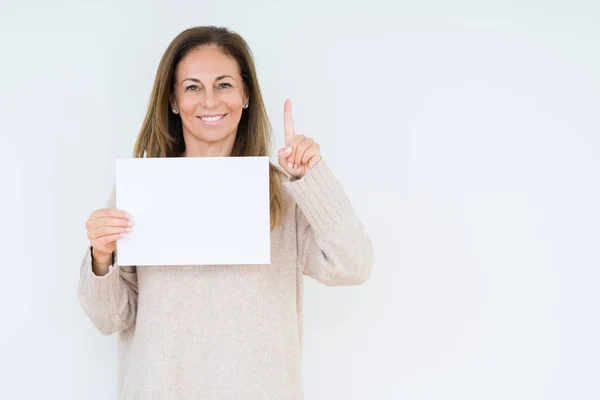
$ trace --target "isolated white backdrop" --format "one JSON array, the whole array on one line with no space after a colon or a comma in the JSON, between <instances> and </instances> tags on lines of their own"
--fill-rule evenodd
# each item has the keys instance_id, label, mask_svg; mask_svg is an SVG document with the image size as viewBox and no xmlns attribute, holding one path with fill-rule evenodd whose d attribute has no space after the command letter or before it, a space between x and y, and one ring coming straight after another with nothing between
<instances>
[{"instance_id":1,"label":"isolated white backdrop","mask_svg":"<svg viewBox=\"0 0 600 400\"><path fill-rule=\"evenodd\" d=\"M600 194L598 183L600 164L600 4L594 0L546 4L542 1L310 1L96 1L0 1L0 165L2 173L1 287L0 292L0 399L101 399L116 398L116 336L104 337L95 330L77 303L78 266L87 242L84 223L92 209L103 207L115 174L115 158L129 157L145 112L158 61L170 41L182 30L195 25L225 25L244 35L255 54L260 82L275 132L277 149L283 144L282 106L286 97L292 98L297 131L315 138L373 238L376 262L370 281L365 286L331 289L306 278L304 348L306 399L553 399L600 399L599 288Z\"/></svg>"}]
</instances>

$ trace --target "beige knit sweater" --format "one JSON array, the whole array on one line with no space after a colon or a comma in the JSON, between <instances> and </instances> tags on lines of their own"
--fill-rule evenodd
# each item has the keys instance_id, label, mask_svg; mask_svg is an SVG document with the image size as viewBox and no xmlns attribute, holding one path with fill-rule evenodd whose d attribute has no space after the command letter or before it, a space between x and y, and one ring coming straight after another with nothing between
<instances>
[{"instance_id":1,"label":"beige knit sweater","mask_svg":"<svg viewBox=\"0 0 600 400\"><path fill-rule=\"evenodd\" d=\"M100 332L106 335L118 333L118 398L130 400L174 399L233 400L286 400L303 398L301 367L303 276L307 275L328 286L362 284L370 276L373 260L371 243L342 188L323 159L319 164L303 178L284 182L285 204L280 225L271 232L271 264L261 265L143 266L119 266L117 253L108 274L99 278L91 270L91 248L87 249L81 266L78 296L83 309ZM115 192L113 188L107 207L115 207Z\"/></svg>"}]
</instances>

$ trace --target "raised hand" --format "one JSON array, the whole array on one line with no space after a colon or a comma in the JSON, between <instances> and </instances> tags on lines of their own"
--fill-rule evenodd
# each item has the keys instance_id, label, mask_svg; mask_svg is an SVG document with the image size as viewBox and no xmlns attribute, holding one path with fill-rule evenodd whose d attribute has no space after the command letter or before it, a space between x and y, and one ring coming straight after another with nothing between
<instances>
[{"instance_id":1,"label":"raised hand","mask_svg":"<svg viewBox=\"0 0 600 400\"><path fill-rule=\"evenodd\" d=\"M320 147L314 140L303 135L298 135L295 133L294 124L292 116L292 109L291 102L288 98L284 105L284 119L285 147L279 150L278 155L278 159L279 163L283 169L295 178L301 178L321 160Z\"/></svg>"}]
</instances>

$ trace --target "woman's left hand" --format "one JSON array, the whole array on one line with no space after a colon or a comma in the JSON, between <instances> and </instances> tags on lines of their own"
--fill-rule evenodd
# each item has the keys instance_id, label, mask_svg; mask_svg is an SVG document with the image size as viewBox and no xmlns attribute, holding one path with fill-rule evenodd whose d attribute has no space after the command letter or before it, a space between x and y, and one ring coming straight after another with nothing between
<instances>
[{"instance_id":1,"label":"woman's left hand","mask_svg":"<svg viewBox=\"0 0 600 400\"><path fill-rule=\"evenodd\" d=\"M285 147L279 150L278 155L278 160L281 167L293 177L297 179L302 177L310 170L315 167L321 159L320 146L312 139L295 133L292 115L291 102L288 98L285 103L284 108L284 120L285 142Z\"/></svg>"}]
</instances>

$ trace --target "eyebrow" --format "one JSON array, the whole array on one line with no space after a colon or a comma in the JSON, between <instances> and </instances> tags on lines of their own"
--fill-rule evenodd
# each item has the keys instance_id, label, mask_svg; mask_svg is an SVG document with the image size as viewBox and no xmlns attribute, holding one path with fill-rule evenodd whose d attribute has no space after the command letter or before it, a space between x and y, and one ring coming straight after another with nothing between
<instances>
[{"instance_id":1,"label":"eyebrow","mask_svg":"<svg viewBox=\"0 0 600 400\"><path fill-rule=\"evenodd\" d=\"M186 78L182 81L182 85L187 80L199 83L201 83L201 81L199 79L195 78L188 78L190 77ZM234 80L235 80L232 76L228 75L220 75L222 76L218 76L215 80L217 81L226 78L230 78Z\"/></svg>"}]
</instances>

